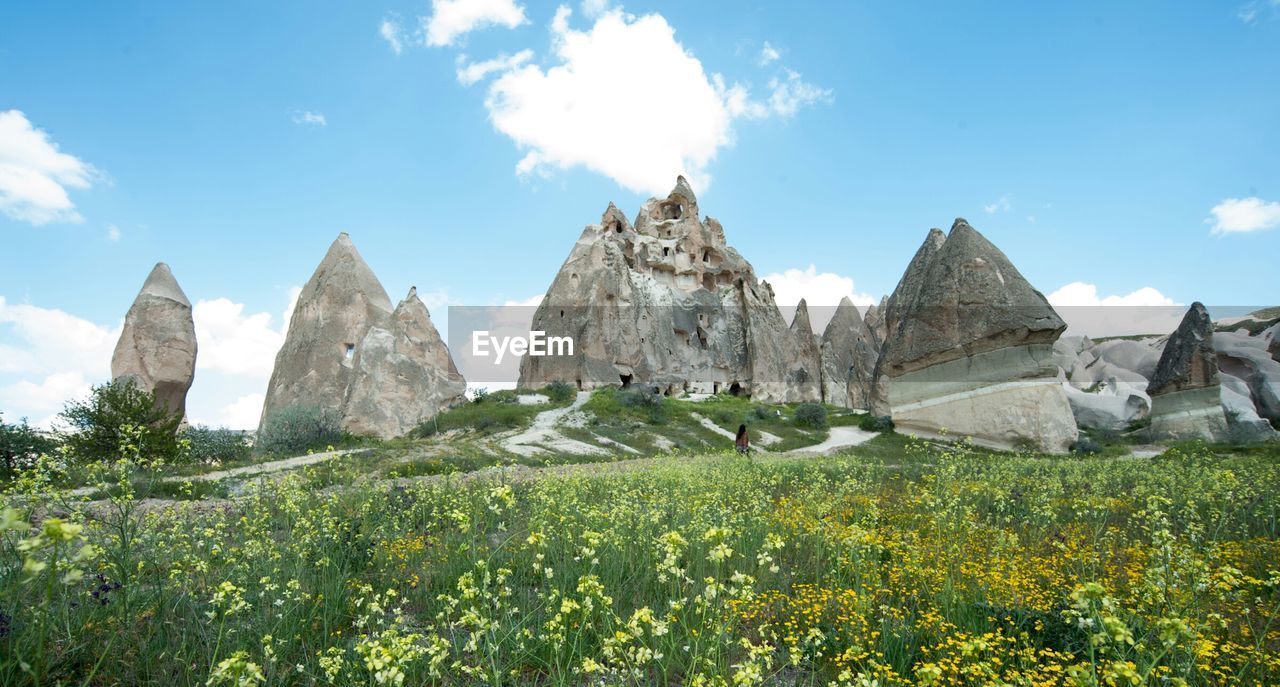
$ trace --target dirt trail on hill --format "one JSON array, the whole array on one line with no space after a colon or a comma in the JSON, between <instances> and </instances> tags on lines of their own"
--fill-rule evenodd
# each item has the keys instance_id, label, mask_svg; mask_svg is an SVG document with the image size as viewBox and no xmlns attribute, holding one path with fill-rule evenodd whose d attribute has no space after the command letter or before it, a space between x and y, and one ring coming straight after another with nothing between
<instances>
[{"instance_id":1,"label":"dirt trail on hill","mask_svg":"<svg viewBox=\"0 0 1280 687\"><path fill-rule=\"evenodd\" d=\"M501 448L511 453L527 457L550 451L583 455L608 455L609 451L599 446L568 438L559 432L556 427L560 420L572 412L579 410L590 398L591 392L583 391L578 393L573 403L568 406L540 412L535 418L530 427L501 440Z\"/></svg>"},{"instance_id":2,"label":"dirt trail on hill","mask_svg":"<svg viewBox=\"0 0 1280 687\"><path fill-rule=\"evenodd\" d=\"M843 426L831 427L828 439L816 445L794 449L785 453L785 455L825 455L842 448L859 445L877 436L878 433L865 431L855 427Z\"/></svg>"}]
</instances>

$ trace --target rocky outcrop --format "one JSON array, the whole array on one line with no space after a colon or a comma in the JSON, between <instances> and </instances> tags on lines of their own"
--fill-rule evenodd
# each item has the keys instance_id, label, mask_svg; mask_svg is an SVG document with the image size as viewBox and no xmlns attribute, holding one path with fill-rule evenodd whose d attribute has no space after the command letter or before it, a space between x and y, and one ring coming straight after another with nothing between
<instances>
[{"instance_id":1,"label":"rocky outcrop","mask_svg":"<svg viewBox=\"0 0 1280 687\"><path fill-rule=\"evenodd\" d=\"M611 203L598 224L586 227L563 264L534 315L531 328L552 337L572 337L573 355L523 357L520 372L520 386L535 387L561 379L582 389L639 385L665 393L746 393L765 401L818 401L820 385L776 305L771 286L757 279L749 263L726 242L722 226L713 218L700 219L696 196L682 176L666 199L653 198L644 203L633 224Z\"/></svg>"},{"instance_id":2,"label":"rocky outcrop","mask_svg":"<svg viewBox=\"0 0 1280 687\"><path fill-rule=\"evenodd\" d=\"M114 380L133 379L140 389L150 392L171 411L185 417L186 396L193 382L197 350L197 344L191 304L166 264L162 262L155 265L126 315L124 326L111 360L111 373Z\"/></svg>"},{"instance_id":3,"label":"rocky outcrop","mask_svg":"<svg viewBox=\"0 0 1280 687\"><path fill-rule=\"evenodd\" d=\"M957 219L942 243L932 231L889 301L885 312L889 335L877 364L889 411L898 427L908 431L971 437L977 443L1003 448L1029 445L1047 452L1065 452L1077 437L1077 427L1054 361L1053 345L1067 326L1039 291L1035 290L999 250L962 219Z\"/></svg>"},{"instance_id":4,"label":"rocky outcrop","mask_svg":"<svg viewBox=\"0 0 1280 687\"><path fill-rule=\"evenodd\" d=\"M368 434L389 437L401 436L450 405L463 399L467 384L458 372L447 348L432 322L427 308L417 296L416 288L411 288L405 299L401 301L386 324L371 326L358 343L353 362L353 372L344 411L347 430L357 434Z\"/></svg>"},{"instance_id":5,"label":"rocky outcrop","mask_svg":"<svg viewBox=\"0 0 1280 687\"><path fill-rule=\"evenodd\" d=\"M810 398L822 399L822 371L820 343L813 330L806 301L803 297L797 306L790 328L790 335L796 343L799 358L797 362L800 382L806 387L800 392Z\"/></svg>"},{"instance_id":6,"label":"rocky outcrop","mask_svg":"<svg viewBox=\"0 0 1280 687\"><path fill-rule=\"evenodd\" d=\"M880 338L880 353L872 375L872 395L871 402L872 412L878 415L888 415L890 411L888 403L887 390L888 379L883 369L883 361L887 360L887 349L897 335L902 322L902 312L913 303L918 295L930 262L946 241L946 235L940 229L932 228L910 262L892 293L883 301L878 316L882 321L883 334Z\"/></svg>"},{"instance_id":7,"label":"rocky outcrop","mask_svg":"<svg viewBox=\"0 0 1280 687\"><path fill-rule=\"evenodd\" d=\"M874 338L877 349L887 337L887 325L884 319L884 311L887 306L888 296L882 296L881 301L877 304L870 306L867 310L863 319L865 325Z\"/></svg>"},{"instance_id":8,"label":"rocky outcrop","mask_svg":"<svg viewBox=\"0 0 1280 687\"><path fill-rule=\"evenodd\" d=\"M1162 439L1202 439L1210 441L1222 441L1228 437L1226 418L1223 412L1218 370L1212 336L1213 324L1205 307L1197 301L1190 308L1165 345L1147 389L1152 399L1151 430L1153 436Z\"/></svg>"},{"instance_id":9,"label":"rocky outcrop","mask_svg":"<svg viewBox=\"0 0 1280 687\"><path fill-rule=\"evenodd\" d=\"M870 327L870 320L876 306L869 307L866 321L861 317L853 303L846 296L841 301L823 333L821 347L823 398L826 403L845 407L865 409L870 407L872 391L871 381L879 351L876 339Z\"/></svg>"},{"instance_id":10,"label":"rocky outcrop","mask_svg":"<svg viewBox=\"0 0 1280 687\"><path fill-rule=\"evenodd\" d=\"M463 384L421 301L413 290L394 312L382 285L344 232L336 239L298 297L284 344L277 356L263 408L262 422L289 406L315 407L338 416L347 431L395 437L438 410L447 400L459 398L458 384Z\"/></svg>"}]
</instances>

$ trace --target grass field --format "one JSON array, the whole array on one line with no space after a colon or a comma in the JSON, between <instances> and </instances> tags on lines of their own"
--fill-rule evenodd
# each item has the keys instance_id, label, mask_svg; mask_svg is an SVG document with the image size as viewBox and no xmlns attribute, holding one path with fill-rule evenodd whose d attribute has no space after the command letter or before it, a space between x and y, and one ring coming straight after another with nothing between
<instances>
[{"instance_id":1,"label":"grass field","mask_svg":"<svg viewBox=\"0 0 1280 687\"><path fill-rule=\"evenodd\" d=\"M906 685L1254 685L1280 682L1280 457L1274 448L1235 453L1185 446L1150 461L996 455L883 436L847 455L822 459L710 455L667 458L631 470L532 471L508 483L480 480L369 481L314 469L252 485L240 499L156 504L122 485L99 504L9 496L0 533L0 685L181 685ZM113 472L121 485L134 484L127 462Z\"/></svg>"}]
</instances>

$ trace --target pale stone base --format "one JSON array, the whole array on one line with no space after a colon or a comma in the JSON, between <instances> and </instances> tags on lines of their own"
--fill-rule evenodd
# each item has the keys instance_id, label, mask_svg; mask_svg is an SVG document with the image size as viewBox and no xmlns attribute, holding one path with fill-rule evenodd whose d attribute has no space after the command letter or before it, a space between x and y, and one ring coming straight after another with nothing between
<instances>
[{"instance_id":1,"label":"pale stone base","mask_svg":"<svg viewBox=\"0 0 1280 687\"><path fill-rule=\"evenodd\" d=\"M1226 440L1229 436L1226 418L1222 409L1220 385L1161 394L1152 398L1151 433L1154 438L1177 440L1200 439L1213 442Z\"/></svg>"},{"instance_id":2,"label":"pale stone base","mask_svg":"<svg viewBox=\"0 0 1280 687\"><path fill-rule=\"evenodd\" d=\"M894 424L901 430L932 436L969 437L978 445L1002 449L1030 447L1049 453L1065 453L1079 436L1069 402L1052 366L1052 347L1047 344L1006 348L936 365L893 378L888 386L889 403Z\"/></svg>"}]
</instances>

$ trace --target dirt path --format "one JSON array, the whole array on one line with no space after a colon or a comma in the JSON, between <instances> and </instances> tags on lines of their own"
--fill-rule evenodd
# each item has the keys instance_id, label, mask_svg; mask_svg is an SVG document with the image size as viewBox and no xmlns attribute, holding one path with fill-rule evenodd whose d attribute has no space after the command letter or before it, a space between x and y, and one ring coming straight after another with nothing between
<instances>
[{"instance_id":1,"label":"dirt path","mask_svg":"<svg viewBox=\"0 0 1280 687\"><path fill-rule=\"evenodd\" d=\"M831 428L828 438L824 442L811 446L798 448L789 451L784 455L826 455L838 449L862 444L877 436L877 433L865 431L855 427L840 426Z\"/></svg>"},{"instance_id":2,"label":"dirt path","mask_svg":"<svg viewBox=\"0 0 1280 687\"><path fill-rule=\"evenodd\" d=\"M501 440L501 448L509 452L525 457L531 456L551 451L583 455L607 455L611 452L604 448L566 437L556 429L556 425L569 413L579 410L590 398L591 392L584 391L578 393L573 403L568 406L540 412L535 418L530 427Z\"/></svg>"}]
</instances>

